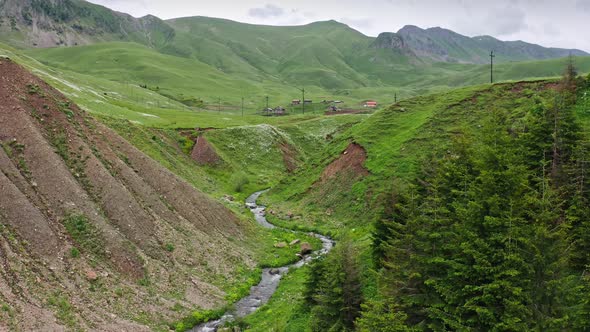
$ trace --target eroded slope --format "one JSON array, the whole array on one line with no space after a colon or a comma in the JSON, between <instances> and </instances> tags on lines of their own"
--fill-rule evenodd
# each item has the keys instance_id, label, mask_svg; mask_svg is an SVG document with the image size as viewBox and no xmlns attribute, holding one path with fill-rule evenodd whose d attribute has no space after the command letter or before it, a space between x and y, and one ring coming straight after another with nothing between
<instances>
[{"instance_id":1,"label":"eroded slope","mask_svg":"<svg viewBox=\"0 0 590 332\"><path fill-rule=\"evenodd\" d=\"M194 307L210 308L223 302L224 294L215 281L226 275L229 281L235 268L255 266L248 250L240 249L239 244L245 237L245 227L239 219L221 204L214 201L145 155L111 130L83 112L61 94L8 59L0 59L0 187L0 304L5 309L0 315L0 329L6 328L23 330L77 328L97 330L128 329L144 330L181 317Z\"/></svg>"}]
</instances>

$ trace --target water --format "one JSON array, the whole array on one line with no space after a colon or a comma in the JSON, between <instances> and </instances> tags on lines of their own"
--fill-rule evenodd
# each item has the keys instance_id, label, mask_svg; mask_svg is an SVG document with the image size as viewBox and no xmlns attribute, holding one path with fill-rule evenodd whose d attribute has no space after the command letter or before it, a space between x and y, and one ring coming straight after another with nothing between
<instances>
[{"instance_id":1,"label":"water","mask_svg":"<svg viewBox=\"0 0 590 332\"><path fill-rule=\"evenodd\" d=\"M269 268L263 269L261 282L257 285L252 287L249 295L236 302L232 311L228 312L223 316L220 319L201 324L192 329L193 332L213 332L226 323L236 319L244 317L254 312L263 305L267 303L276 290L283 275L287 274L290 268L298 268L303 266L315 258L326 254L334 247L334 241L328 237L319 234L311 233L317 238L321 240L322 244L321 249L309 255L304 256L301 260L296 263L277 268ZM246 199L245 204L253 213L257 222L263 227L271 229L276 227L267 221L265 216L267 207L257 204L258 198L268 190L254 193Z\"/></svg>"}]
</instances>

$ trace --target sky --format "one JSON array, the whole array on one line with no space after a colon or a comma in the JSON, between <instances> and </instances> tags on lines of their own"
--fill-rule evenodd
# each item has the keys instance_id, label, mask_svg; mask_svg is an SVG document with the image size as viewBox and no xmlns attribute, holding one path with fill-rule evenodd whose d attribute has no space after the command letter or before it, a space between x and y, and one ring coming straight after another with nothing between
<instances>
[{"instance_id":1,"label":"sky","mask_svg":"<svg viewBox=\"0 0 590 332\"><path fill-rule=\"evenodd\" d=\"M382 32L395 32L405 25L415 25L423 28L434 27L443 27L467 36L490 35L502 40L521 40L549 47L576 48L590 52L590 0L385 0L284 0L280 1L260 0L89 0L93 2L138 17L150 14L165 19L190 16L203 16L224 18L247 23L271 25L300 25L317 21L334 20L344 23L368 36L376 36Z\"/></svg>"}]
</instances>

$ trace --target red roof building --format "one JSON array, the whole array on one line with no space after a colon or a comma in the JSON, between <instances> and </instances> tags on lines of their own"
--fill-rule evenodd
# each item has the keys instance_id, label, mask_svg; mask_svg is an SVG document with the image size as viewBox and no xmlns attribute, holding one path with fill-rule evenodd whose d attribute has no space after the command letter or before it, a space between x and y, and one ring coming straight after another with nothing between
<instances>
[{"instance_id":1,"label":"red roof building","mask_svg":"<svg viewBox=\"0 0 590 332\"><path fill-rule=\"evenodd\" d=\"M364 105L364 107L375 108L379 105L378 104L376 101L366 101Z\"/></svg>"}]
</instances>

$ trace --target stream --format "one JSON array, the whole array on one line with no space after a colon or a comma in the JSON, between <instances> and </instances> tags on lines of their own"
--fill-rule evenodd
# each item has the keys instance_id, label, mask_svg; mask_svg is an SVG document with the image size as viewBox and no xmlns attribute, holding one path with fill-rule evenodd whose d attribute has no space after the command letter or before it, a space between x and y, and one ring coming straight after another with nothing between
<instances>
[{"instance_id":1,"label":"stream","mask_svg":"<svg viewBox=\"0 0 590 332\"><path fill-rule=\"evenodd\" d=\"M262 278L258 285L251 287L250 294L235 303L232 310L224 314L220 319L204 323L195 327L189 331L196 332L214 332L225 324L238 318L242 318L252 313L262 306L267 303L276 290L283 275L287 274L290 268L298 268L307 264L315 258L326 254L334 247L334 241L329 237L314 233L309 233L322 241L322 248L304 257L295 263L277 268L266 268L262 270ZM254 193L246 199L245 204L255 216L255 220L263 227L271 229L277 227L268 222L265 216L267 207L257 204L258 198L268 190L265 190Z\"/></svg>"}]
</instances>

